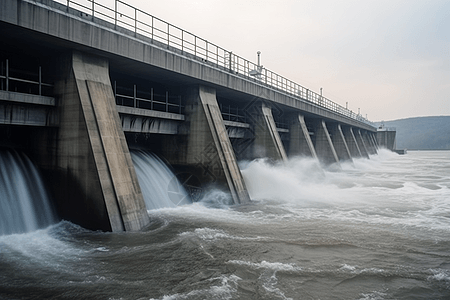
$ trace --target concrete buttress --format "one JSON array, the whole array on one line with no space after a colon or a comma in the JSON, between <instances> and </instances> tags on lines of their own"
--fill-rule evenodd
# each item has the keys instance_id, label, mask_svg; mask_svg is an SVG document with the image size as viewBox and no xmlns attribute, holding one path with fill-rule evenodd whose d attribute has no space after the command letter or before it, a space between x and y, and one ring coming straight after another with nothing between
<instances>
[{"instance_id":1,"label":"concrete buttress","mask_svg":"<svg viewBox=\"0 0 450 300\"><path fill-rule=\"evenodd\" d=\"M357 142L359 146L359 148L363 157L368 158L369 158L369 153L366 145L360 130L358 129L356 129L355 137L356 137Z\"/></svg>"},{"instance_id":2,"label":"concrete buttress","mask_svg":"<svg viewBox=\"0 0 450 300\"><path fill-rule=\"evenodd\" d=\"M344 134L344 136L346 140L347 145L351 155L353 158L357 158L362 157L361 151L358 144L352 127L346 126L343 128Z\"/></svg>"},{"instance_id":3,"label":"concrete buttress","mask_svg":"<svg viewBox=\"0 0 450 300\"><path fill-rule=\"evenodd\" d=\"M189 135L187 149L187 163L190 165L200 166L209 172L213 172L218 182L223 183L227 188L236 204L249 202L250 198L241 173L236 160L235 154L226 129L216 97L215 89L203 86L199 86L188 89L187 97L188 97L185 111L186 119L189 124Z\"/></svg>"},{"instance_id":4,"label":"concrete buttress","mask_svg":"<svg viewBox=\"0 0 450 300\"><path fill-rule=\"evenodd\" d=\"M304 116L299 114L294 119L290 127L290 133L289 156L295 156L299 155L310 156L317 159L317 155L312 141L307 128L306 123L304 119Z\"/></svg>"},{"instance_id":5,"label":"concrete buttress","mask_svg":"<svg viewBox=\"0 0 450 300\"><path fill-rule=\"evenodd\" d=\"M332 130L333 132L331 137L332 139L333 145L340 161L347 160L352 160L352 157L349 149L347 144L340 124L333 124L332 126Z\"/></svg>"},{"instance_id":6,"label":"concrete buttress","mask_svg":"<svg viewBox=\"0 0 450 300\"><path fill-rule=\"evenodd\" d=\"M59 196L67 202L63 213L80 225L90 228L117 231L133 231L140 230L150 222L145 205L115 104L115 100L109 77L108 66L108 60L75 51L63 60L60 79L56 84L56 91L59 97L61 120L59 132L57 156L57 169L62 185L59 189L64 192Z\"/></svg>"},{"instance_id":7,"label":"concrete buttress","mask_svg":"<svg viewBox=\"0 0 450 300\"><path fill-rule=\"evenodd\" d=\"M257 105L253 108L255 108L256 117L254 127L254 133L255 137L254 144L254 156L261 158L270 158L276 160L287 161L287 156L273 117L271 108L261 101L261 105Z\"/></svg>"},{"instance_id":8,"label":"concrete buttress","mask_svg":"<svg viewBox=\"0 0 450 300\"><path fill-rule=\"evenodd\" d=\"M335 163L339 164L339 159L332 142L332 140L328 131L326 124L324 120L316 121L315 130L315 140L316 138L315 148L318 156L320 160L326 164L330 164Z\"/></svg>"}]
</instances>

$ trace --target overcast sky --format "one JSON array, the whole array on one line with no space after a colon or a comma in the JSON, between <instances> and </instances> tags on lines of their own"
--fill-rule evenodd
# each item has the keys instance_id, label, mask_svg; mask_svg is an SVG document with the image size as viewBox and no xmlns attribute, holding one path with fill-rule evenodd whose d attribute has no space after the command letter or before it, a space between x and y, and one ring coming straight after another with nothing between
<instances>
[{"instance_id":1,"label":"overcast sky","mask_svg":"<svg viewBox=\"0 0 450 300\"><path fill-rule=\"evenodd\" d=\"M319 93L322 86L324 96L344 106L348 103L348 108L367 116L371 122L421 116L450 115L450 0L378 0L374 1L320 0L175 0L154 1L129 0L127 2L160 18L256 63L256 52L261 51L261 61L264 67Z\"/></svg>"}]
</instances>

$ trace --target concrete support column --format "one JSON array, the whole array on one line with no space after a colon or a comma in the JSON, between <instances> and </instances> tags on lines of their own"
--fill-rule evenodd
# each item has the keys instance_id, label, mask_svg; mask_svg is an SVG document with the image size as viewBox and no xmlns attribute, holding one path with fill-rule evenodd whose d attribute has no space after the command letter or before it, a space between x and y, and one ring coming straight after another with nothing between
<instances>
[{"instance_id":1,"label":"concrete support column","mask_svg":"<svg viewBox=\"0 0 450 300\"><path fill-rule=\"evenodd\" d=\"M320 160L326 164L339 163L339 159L332 142L332 140L327 128L325 121L321 120L315 123L315 147L317 155Z\"/></svg>"},{"instance_id":2,"label":"concrete support column","mask_svg":"<svg viewBox=\"0 0 450 300\"><path fill-rule=\"evenodd\" d=\"M367 149L366 145L363 139L360 129L356 129L356 139L359 146L359 148L363 157L368 158L369 158L369 153Z\"/></svg>"},{"instance_id":3,"label":"concrete support column","mask_svg":"<svg viewBox=\"0 0 450 300\"><path fill-rule=\"evenodd\" d=\"M213 172L218 183L222 183L229 191L233 199L236 204L248 202L250 199L242 175L238 166L234 152L217 102L215 89L203 86L199 86L189 90L187 94L186 119L189 124L189 130L187 150L187 165L200 166L209 172Z\"/></svg>"},{"instance_id":4,"label":"concrete support column","mask_svg":"<svg viewBox=\"0 0 450 300\"><path fill-rule=\"evenodd\" d=\"M378 153L379 148L380 148L377 141L376 134L377 133L370 133L371 139L372 137L373 144L374 144L377 151Z\"/></svg>"},{"instance_id":5,"label":"concrete support column","mask_svg":"<svg viewBox=\"0 0 450 300\"><path fill-rule=\"evenodd\" d=\"M340 124L333 124L332 127L332 133L331 137L332 139L333 145L340 161L347 160L352 160L352 157L344 136L342 129Z\"/></svg>"},{"instance_id":6,"label":"concrete support column","mask_svg":"<svg viewBox=\"0 0 450 300\"><path fill-rule=\"evenodd\" d=\"M370 137L370 133L369 133L366 131L365 130L362 134L362 136L364 140L365 144L369 154L373 154L371 155L377 154L377 152L374 144Z\"/></svg>"},{"instance_id":7,"label":"concrete support column","mask_svg":"<svg viewBox=\"0 0 450 300\"><path fill-rule=\"evenodd\" d=\"M361 151L359 147L355 136L353 130L353 128L348 126L345 126L343 130L344 130L344 137L345 137L348 148L352 157L355 158L362 157Z\"/></svg>"},{"instance_id":8,"label":"concrete support column","mask_svg":"<svg viewBox=\"0 0 450 300\"><path fill-rule=\"evenodd\" d=\"M106 59L85 54L78 52L74 52L58 65L61 69L60 79L55 86L55 90L58 95L61 118L57 150L57 180L60 186L56 186L58 197L62 201L58 205L63 217L88 228L118 231L129 231L140 230L149 223L149 218L119 118L109 77L108 63Z\"/></svg>"},{"instance_id":9,"label":"concrete support column","mask_svg":"<svg viewBox=\"0 0 450 300\"><path fill-rule=\"evenodd\" d=\"M287 156L279 134L277 130L275 122L273 117L271 108L267 106L263 103L260 104L262 105L256 108L256 118L254 126L255 130L254 131L255 136L254 145L254 157L269 158L277 160L287 161Z\"/></svg>"},{"instance_id":10,"label":"concrete support column","mask_svg":"<svg viewBox=\"0 0 450 300\"><path fill-rule=\"evenodd\" d=\"M295 117L290 127L290 146L289 153L290 157L299 155L310 156L314 158L317 159L317 155L312 141L307 128L304 118L304 116L299 114L299 115Z\"/></svg>"}]
</instances>

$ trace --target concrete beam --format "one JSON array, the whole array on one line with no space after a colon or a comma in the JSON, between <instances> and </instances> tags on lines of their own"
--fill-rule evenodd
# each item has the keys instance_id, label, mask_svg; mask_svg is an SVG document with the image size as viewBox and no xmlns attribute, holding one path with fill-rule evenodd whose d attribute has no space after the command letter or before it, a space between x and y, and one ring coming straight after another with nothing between
<instances>
[{"instance_id":1,"label":"concrete beam","mask_svg":"<svg viewBox=\"0 0 450 300\"><path fill-rule=\"evenodd\" d=\"M117 231L131 231L140 230L149 223L149 218L119 118L112 89L109 78L108 63L105 59L85 54L75 52L60 64L61 69L61 75L56 83L55 90L60 100L61 120L58 143L57 166L60 181L58 199L64 199L65 203L58 205L63 207L63 217L67 216L71 220L83 226L90 228Z\"/></svg>"},{"instance_id":2,"label":"concrete beam","mask_svg":"<svg viewBox=\"0 0 450 300\"><path fill-rule=\"evenodd\" d=\"M244 181L236 160L235 154L228 135L217 101L214 89L202 86L191 88L187 96L187 104L185 110L186 120L189 124L189 130L187 150L187 165L200 166L206 171L213 172L217 182L223 183L229 191L233 199L235 204L249 202L250 200Z\"/></svg>"},{"instance_id":3,"label":"concrete beam","mask_svg":"<svg viewBox=\"0 0 450 300\"><path fill-rule=\"evenodd\" d=\"M304 115L298 114L294 119L290 127L290 133L289 154L291 157L300 155L313 157L313 158L317 159L317 155L312 141L304 119Z\"/></svg>"},{"instance_id":4,"label":"concrete beam","mask_svg":"<svg viewBox=\"0 0 450 300\"><path fill-rule=\"evenodd\" d=\"M339 164L339 159L335 149L333 145L332 140L327 128L326 124L324 120L319 120L321 121L316 121L315 126L315 149L318 157L323 163L328 164L336 163Z\"/></svg>"},{"instance_id":5,"label":"concrete beam","mask_svg":"<svg viewBox=\"0 0 450 300\"><path fill-rule=\"evenodd\" d=\"M352 157L349 148L347 144L340 124L335 123L331 125L332 131L331 138L338 157L340 161L348 160L352 160Z\"/></svg>"},{"instance_id":6,"label":"concrete beam","mask_svg":"<svg viewBox=\"0 0 450 300\"><path fill-rule=\"evenodd\" d=\"M270 158L276 160L287 161L287 156L278 131L273 117L271 108L263 102L260 102L253 106L254 110L254 130L255 138L253 147L254 157L265 158Z\"/></svg>"}]
</instances>

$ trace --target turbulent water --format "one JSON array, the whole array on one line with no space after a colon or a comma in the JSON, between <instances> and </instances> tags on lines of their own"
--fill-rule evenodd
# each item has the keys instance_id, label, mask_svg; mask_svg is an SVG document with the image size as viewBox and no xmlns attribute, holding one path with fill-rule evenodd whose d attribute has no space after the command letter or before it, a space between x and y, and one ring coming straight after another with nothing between
<instances>
[{"instance_id":1,"label":"turbulent water","mask_svg":"<svg viewBox=\"0 0 450 300\"><path fill-rule=\"evenodd\" d=\"M309 159L292 159L285 165L272 165L261 160L241 164L246 183L253 200L251 204L237 206L219 205L227 199L218 192L206 193L202 201L193 204L148 211L153 223L142 233L106 233L89 231L68 222L62 222L43 229L23 234L0 235L0 299L161 299L165 300L180 299L450 299L450 152L410 152L402 156L381 150L379 155L325 170Z\"/></svg>"}]
</instances>

